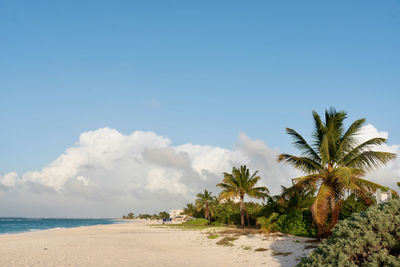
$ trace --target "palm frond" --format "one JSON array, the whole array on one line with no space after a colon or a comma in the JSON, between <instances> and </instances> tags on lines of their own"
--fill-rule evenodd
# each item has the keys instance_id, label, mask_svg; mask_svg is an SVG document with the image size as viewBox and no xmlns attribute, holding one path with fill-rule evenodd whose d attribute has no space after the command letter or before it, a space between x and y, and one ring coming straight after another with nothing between
<instances>
[{"instance_id":1,"label":"palm frond","mask_svg":"<svg viewBox=\"0 0 400 267\"><path fill-rule=\"evenodd\" d=\"M294 140L293 144L294 144L296 148L297 148L301 151L304 156L308 157L317 162L320 162L321 160L319 156L314 150L306 141L301 135L294 130L289 128L286 128L286 130L287 134L291 135Z\"/></svg>"},{"instance_id":2,"label":"palm frond","mask_svg":"<svg viewBox=\"0 0 400 267\"><path fill-rule=\"evenodd\" d=\"M348 129L341 138L339 144L339 151L340 153L344 153L348 151L352 148L357 144L357 139L355 138L359 133L366 120L365 118L361 119L360 119L353 122Z\"/></svg>"},{"instance_id":3,"label":"palm frond","mask_svg":"<svg viewBox=\"0 0 400 267\"><path fill-rule=\"evenodd\" d=\"M322 179L322 178L321 174L310 174L310 175L294 178L292 180L293 184L294 182L294 187L296 187L305 190L315 189L316 187L317 182Z\"/></svg>"},{"instance_id":4,"label":"palm frond","mask_svg":"<svg viewBox=\"0 0 400 267\"><path fill-rule=\"evenodd\" d=\"M321 165L313 160L309 158L305 157L298 157L293 155L287 154L281 154L277 157L279 162L284 162L295 167L296 168L302 171L307 173L311 173L316 172L321 170Z\"/></svg>"},{"instance_id":5,"label":"palm frond","mask_svg":"<svg viewBox=\"0 0 400 267\"><path fill-rule=\"evenodd\" d=\"M322 184L319 189L318 193L314 202L311 208L311 212L312 212L315 223L320 227L324 225L328 216L330 208L330 201L334 194L334 192L332 192L332 188L331 188L325 184Z\"/></svg>"},{"instance_id":6,"label":"palm frond","mask_svg":"<svg viewBox=\"0 0 400 267\"><path fill-rule=\"evenodd\" d=\"M396 158L396 154L388 152L374 151L365 151L345 163L346 166L361 169L373 170L374 168L378 168L385 165L386 164L392 160Z\"/></svg>"},{"instance_id":7,"label":"palm frond","mask_svg":"<svg viewBox=\"0 0 400 267\"><path fill-rule=\"evenodd\" d=\"M363 152L368 151L372 148L379 145L386 143L386 139L384 138L373 138L364 142L353 148L346 154L342 157L338 163L341 164L346 165L347 162L351 161L351 159L352 159L359 155Z\"/></svg>"}]
</instances>

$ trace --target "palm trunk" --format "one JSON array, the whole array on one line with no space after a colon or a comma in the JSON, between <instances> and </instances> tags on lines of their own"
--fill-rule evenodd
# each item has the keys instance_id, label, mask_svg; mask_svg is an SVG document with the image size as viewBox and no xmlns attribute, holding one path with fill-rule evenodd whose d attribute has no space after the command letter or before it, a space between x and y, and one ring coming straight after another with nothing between
<instances>
[{"instance_id":1,"label":"palm trunk","mask_svg":"<svg viewBox=\"0 0 400 267\"><path fill-rule=\"evenodd\" d=\"M210 222L209 215L209 211L208 206L206 203L205 212L205 218L209 220Z\"/></svg>"},{"instance_id":2,"label":"palm trunk","mask_svg":"<svg viewBox=\"0 0 400 267\"><path fill-rule=\"evenodd\" d=\"M244 203L244 197L242 196L240 196L240 205L241 221L241 226L244 230L244 212L245 208Z\"/></svg>"},{"instance_id":3,"label":"palm trunk","mask_svg":"<svg viewBox=\"0 0 400 267\"><path fill-rule=\"evenodd\" d=\"M248 226L250 226L249 217L248 211L247 210L245 206L245 212Z\"/></svg>"},{"instance_id":4,"label":"palm trunk","mask_svg":"<svg viewBox=\"0 0 400 267\"><path fill-rule=\"evenodd\" d=\"M332 230L336 224L337 224L340 212L340 208L341 208L342 201L340 199L336 202L333 201L332 206L332 210L331 221L328 230L330 234Z\"/></svg>"}]
</instances>

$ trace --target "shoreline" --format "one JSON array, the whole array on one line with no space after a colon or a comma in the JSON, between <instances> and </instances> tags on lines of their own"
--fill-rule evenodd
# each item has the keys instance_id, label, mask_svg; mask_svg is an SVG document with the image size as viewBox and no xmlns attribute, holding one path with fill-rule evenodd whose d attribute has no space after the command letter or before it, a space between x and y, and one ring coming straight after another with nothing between
<instances>
[{"instance_id":1,"label":"shoreline","mask_svg":"<svg viewBox=\"0 0 400 267\"><path fill-rule=\"evenodd\" d=\"M97 225L58 229L50 229L39 231L0 235L0 266L118 266L122 265L135 266L263 266L291 266L296 263L299 257L306 256L311 250L306 248L308 238L288 236L280 237L276 240L264 240L263 236L259 234L241 235L236 237L231 246L223 246L217 245L218 241L227 236L216 232L212 228L203 230L183 230L170 227L151 227L154 221L137 221L129 223L120 223L104 225ZM214 239L208 238L211 232L220 236ZM262 247L264 251L259 250Z\"/></svg>"},{"instance_id":2,"label":"shoreline","mask_svg":"<svg viewBox=\"0 0 400 267\"><path fill-rule=\"evenodd\" d=\"M60 225L60 226L55 225L54 227L52 226L47 228L31 228L8 232L2 233L0 231L0 236L5 235L19 234L35 232L51 230L56 229L69 229L82 227L99 226L110 225L114 224L129 223L121 219L105 218L98 219L100 218L29 218L17 217L11 218L10 216L10 219L20 219L39 220L43 219L56 220L98 220L109 221L109 223L95 223L87 225L87 224L80 225L64 226ZM35 227L35 225L32 225L32 227Z\"/></svg>"}]
</instances>

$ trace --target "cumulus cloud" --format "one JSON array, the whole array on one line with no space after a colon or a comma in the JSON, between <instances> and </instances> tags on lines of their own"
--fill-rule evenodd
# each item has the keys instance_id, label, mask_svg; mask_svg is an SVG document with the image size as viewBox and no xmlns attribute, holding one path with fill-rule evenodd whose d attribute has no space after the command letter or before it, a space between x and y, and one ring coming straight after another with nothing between
<instances>
[{"instance_id":1,"label":"cumulus cloud","mask_svg":"<svg viewBox=\"0 0 400 267\"><path fill-rule=\"evenodd\" d=\"M394 161L390 162L387 166L383 167L367 174L367 177L371 180L375 182L392 188L397 189L396 183L400 181L400 159L398 156ZM378 131L373 125L369 124L363 127L361 135L359 140L365 141L372 138L376 137L380 137L388 139L389 137L389 133L385 131ZM399 154L400 152L400 145L395 144L395 145L384 144L380 146L373 148L374 150L381 151L389 152Z\"/></svg>"},{"instance_id":2,"label":"cumulus cloud","mask_svg":"<svg viewBox=\"0 0 400 267\"><path fill-rule=\"evenodd\" d=\"M181 207L194 199L195 194L207 189L217 194L219 190L214 186L221 181L224 172L230 172L233 166L247 164L252 171L259 170L262 177L262 184L267 185L273 193L278 193L280 184L288 184L293 174L290 169L276 162L277 150L271 149L261 141L251 139L244 134L240 134L237 146L232 149L203 145L187 144L172 147L170 139L151 132L136 131L129 135L125 135L114 129L104 128L82 133L76 145L67 149L64 153L40 170L26 172L19 176L14 172L0 176L0 212L6 212L2 216L120 216L128 211L145 212L153 212Z\"/></svg>"},{"instance_id":3,"label":"cumulus cloud","mask_svg":"<svg viewBox=\"0 0 400 267\"><path fill-rule=\"evenodd\" d=\"M12 172L0 176L0 216L26 216L117 217L128 212L155 212L179 208L194 200L195 194L207 189L216 194L220 191L214 186L222 180L223 172L230 172L233 166L245 164L253 171L258 170L261 177L261 184L267 186L272 194L280 193L280 185L290 186L292 177L298 176L298 172L288 166L278 163L276 158L280 151L269 147L261 140L254 140L243 133L239 135L237 145L232 149L205 145L187 144L172 147L170 139L151 132L136 131L126 136L115 129L103 128L82 133L77 143L40 170L30 171L20 175ZM393 186L400 174L400 161L397 160L387 167L369 175L371 179L384 185ZM380 132L370 124L363 129L362 139L379 136L388 137L388 132ZM383 149L398 153L400 149L398 145L386 145Z\"/></svg>"}]
</instances>

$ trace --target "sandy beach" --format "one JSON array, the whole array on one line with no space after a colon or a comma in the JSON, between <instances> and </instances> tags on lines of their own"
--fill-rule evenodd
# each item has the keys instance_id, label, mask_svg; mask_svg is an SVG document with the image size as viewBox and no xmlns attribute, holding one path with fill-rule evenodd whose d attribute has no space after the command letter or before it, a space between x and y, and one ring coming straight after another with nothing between
<instances>
[{"instance_id":1,"label":"sandy beach","mask_svg":"<svg viewBox=\"0 0 400 267\"><path fill-rule=\"evenodd\" d=\"M303 242L308 238L290 237L279 237L276 241L268 240L258 234L243 235L233 242L233 246L228 247L220 246L216 244L222 237L215 239L209 239L207 234L208 230L188 230L174 229L170 227L155 227L143 222L71 228L67 229L55 229L25 233L0 235L0 266L293 266L299 257L307 255L311 250L303 248L308 244ZM258 248L269 249L265 251L254 251ZM290 255L275 255L283 252Z\"/></svg>"}]
</instances>

